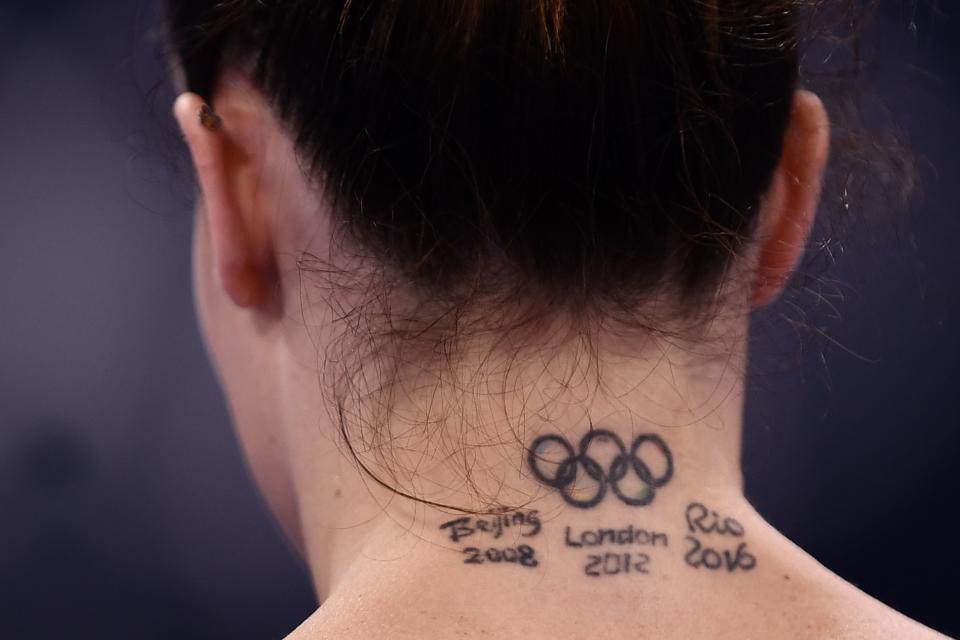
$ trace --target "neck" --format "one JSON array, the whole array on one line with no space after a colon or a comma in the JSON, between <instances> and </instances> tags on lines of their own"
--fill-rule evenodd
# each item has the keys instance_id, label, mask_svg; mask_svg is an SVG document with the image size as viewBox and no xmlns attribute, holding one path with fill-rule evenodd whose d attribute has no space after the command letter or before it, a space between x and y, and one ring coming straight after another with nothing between
<instances>
[{"instance_id":1,"label":"neck","mask_svg":"<svg viewBox=\"0 0 960 640\"><path fill-rule=\"evenodd\" d=\"M292 358L281 357L282 415L296 496L300 539L322 602L362 575L382 570L393 576L402 564L404 576L442 566L453 570L432 576L434 581L457 580L470 568L472 549L496 549L513 559L520 544L544 557L548 548L577 549L617 539L664 541L654 533L682 542L685 513L691 504L730 504L741 497L740 453L744 344L718 346L724 357L708 357L685 346L658 344L630 357L610 355L623 349L607 349L603 359L572 352L525 362L506 368L485 356L482 363L462 361L460 371L510 371L483 376L483 388L433 373L405 377L404 393L390 404L391 420L381 423L374 435L347 425L348 447L340 436L340 420L349 421L357 412L333 416L318 428L316 379Z\"/></svg>"}]
</instances>

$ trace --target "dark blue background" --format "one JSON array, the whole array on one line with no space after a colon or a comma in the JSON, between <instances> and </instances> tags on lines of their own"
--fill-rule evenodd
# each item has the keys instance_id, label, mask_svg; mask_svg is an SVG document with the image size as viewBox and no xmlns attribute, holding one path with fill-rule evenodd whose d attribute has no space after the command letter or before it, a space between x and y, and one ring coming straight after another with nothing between
<instances>
[{"instance_id":1,"label":"dark blue background","mask_svg":"<svg viewBox=\"0 0 960 640\"><path fill-rule=\"evenodd\" d=\"M112 0L93 3L5 0L0 6L0 636L7 638L280 638L314 607L307 575L283 543L246 475L195 326L189 281L190 189L168 115L170 96L162 85L149 2ZM868 207L829 247L838 260L825 271L811 266L809 284L845 297L837 310L800 290L758 319L744 462L749 496L774 524L831 568L876 597L951 635L960 634L955 578L960 548L957 530L960 315L957 197L960 193L957 7L912 11L910 2L885 3L873 31L879 63L870 80L903 125L922 160L926 195L906 218Z\"/></svg>"}]
</instances>

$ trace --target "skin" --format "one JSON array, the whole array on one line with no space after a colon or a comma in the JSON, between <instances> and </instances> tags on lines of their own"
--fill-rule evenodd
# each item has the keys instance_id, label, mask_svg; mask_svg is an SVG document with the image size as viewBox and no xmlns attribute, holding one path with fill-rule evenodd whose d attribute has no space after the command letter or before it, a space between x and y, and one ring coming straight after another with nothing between
<instances>
[{"instance_id":1,"label":"skin","mask_svg":"<svg viewBox=\"0 0 960 640\"><path fill-rule=\"evenodd\" d=\"M494 501L519 508L521 519L535 512L540 527L514 526L498 534L478 530L457 540L443 524L463 515L395 497L358 470L338 438L336 417L318 380L318 360L342 329L334 311L337 294L309 295L296 263L305 252L336 263L329 213L300 171L289 139L263 100L240 76L226 75L212 100L223 126L211 131L198 120L202 99L187 92L178 98L174 110L193 157L202 193L196 217L194 251L195 296L200 322L250 468L275 516L308 565L322 606L288 637L294 639L499 637L503 638L941 638L842 581L764 522L743 498L740 459L744 372L750 311L775 299L801 257L813 222L828 154L828 119L817 96L798 91L781 162L764 202L756 239L731 272L725 303L698 342L678 342L641 334L596 335L597 360L544 330L542 343L508 354L477 337L470 355L462 356L459 372L482 371L481 382L437 383L429 366L407 378L385 430L396 437L393 464L417 473L398 477L399 484L432 501L483 509ZM629 506L610 492L593 508L577 508L530 472L527 449L536 437L553 433L576 446L592 427L611 431L628 444L641 434L659 435L671 452L675 471L647 506ZM664 533L666 546L572 546L585 532L630 526ZM517 550L522 543L535 552L536 567L506 561L472 563L469 548ZM590 575L591 554L628 553L631 573ZM710 570L690 551L695 545L729 553L727 565ZM663 472L663 461L648 449L643 455L654 472ZM598 486L581 469L576 492ZM692 504L704 505L707 520L689 519ZM426 437L427 417L443 415ZM712 512L727 534L710 526ZM368 456L373 471L384 471Z\"/></svg>"}]
</instances>

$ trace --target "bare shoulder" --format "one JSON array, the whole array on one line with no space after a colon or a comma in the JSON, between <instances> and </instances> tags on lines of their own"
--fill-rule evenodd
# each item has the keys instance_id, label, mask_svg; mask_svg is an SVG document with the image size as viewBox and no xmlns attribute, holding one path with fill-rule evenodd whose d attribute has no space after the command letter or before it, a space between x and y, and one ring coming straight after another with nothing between
<instances>
[{"instance_id":1,"label":"bare shoulder","mask_svg":"<svg viewBox=\"0 0 960 640\"><path fill-rule=\"evenodd\" d=\"M860 603L850 611L850 618L839 623L839 638L867 639L940 640L945 640L946 636L919 623L849 585L849 588L855 590Z\"/></svg>"},{"instance_id":2,"label":"bare shoulder","mask_svg":"<svg viewBox=\"0 0 960 640\"><path fill-rule=\"evenodd\" d=\"M943 635L903 615L836 577L838 584L800 586L796 589L786 588L753 597L741 592L741 602L711 606L704 602L693 605L674 602L660 610L616 611L603 625L598 619L586 625L575 622L584 612L584 603L569 602L567 620L526 620L517 612L508 612L498 625L489 626L465 619L454 610L422 600L420 606L382 607L374 606L364 611L339 611L340 607L323 608L297 628L286 640L446 640L450 638L499 638L503 640L545 640L558 637L585 638L595 637L588 629L603 627L608 640L686 640L692 637L707 637L717 640L744 640L778 638L797 640L950 640ZM621 622L611 624L610 618Z\"/></svg>"},{"instance_id":3,"label":"bare shoulder","mask_svg":"<svg viewBox=\"0 0 960 640\"><path fill-rule=\"evenodd\" d=\"M810 598L815 602L804 602L801 597L782 609L776 597L763 604L765 608L759 611L753 606L713 611L687 612L687 617L696 612L701 619L696 625L672 624L651 626L640 625L626 617L623 624L606 626L605 637L612 639L686 640L691 637L707 637L717 640L742 640L778 638L797 640L950 640L947 637L899 613L850 586L856 594L823 607L819 597ZM432 616L412 615L402 622L391 615L383 616L372 610L367 618L341 617L328 612L312 616L285 640L444 640L451 637L480 639L494 637L504 640L545 640L558 637L558 625L528 625L517 618L516 635L505 629L485 629L463 624L453 612L437 612ZM593 637L582 627L573 624L568 638L588 638ZM678 621L677 610L664 618ZM571 604L571 611L578 609Z\"/></svg>"},{"instance_id":4,"label":"bare shoulder","mask_svg":"<svg viewBox=\"0 0 960 640\"><path fill-rule=\"evenodd\" d=\"M947 637L898 612L835 574L764 522L762 526L769 527L762 536L767 568L755 586L760 595L755 602L755 610L761 613L755 618L761 625L765 624L792 638L827 638L831 640L943 640ZM769 617L768 612L775 612L775 618Z\"/></svg>"},{"instance_id":5,"label":"bare shoulder","mask_svg":"<svg viewBox=\"0 0 960 640\"><path fill-rule=\"evenodd\" d=\"M699 637L710 637L716 640L739 640L781 638L820 640L951 640L945 636L895 612L891 611L869 619L853 616L857 620L810 620L799 626L777 624L771 625L758 625L756 629L747 630L739 624L736 630L718 628ZM451 637L452 630L441 624L412 633L407 629L375 624L380 630L374 630L370 624L305 624L290 634L285 640L408 640L446 640ZM675 636L653 634L639 635L624 627L624 637L637 638L646 637L662 640ZM539 636L535 634L523 634L523 640L545 640L557 637L553 629ZM479 637L490 638L488 634L474 636L461 629L456 631L456 637ZM504 640L511 639L501 635Z\"/></svg>"},{"instance_id":6,"label":"bare shoulder","mask_svg":"<svg viewBox=\"0 0 960 640\"><path fill-rule=\"evenodd\" d=\"M942 635L901 614L837 576L761 520L746 520L750 549L757 561L751 570L737 573L696 571L686 564L683 554L667 547L657 574L643 574L644 580L581 581L582 573L561 571L570 564L566 555L542 556L543 566L551 559L550 571L532 575L529 582L503 581L503 573L454 573L442 562L431 572L392 571L387 579L378 571L334 593L320 609L289 636L286 640L414 640L445 640L449 638L497 638L501 640L544 640L551 638L626 640L710 638L716 640L787 638L799 640L944 640Z\"/></svg>"},{"instance_id":7,"label":"bare shoulder","mask_svg":"<svg viewBox=\"0 0 960 640\"><path fill-rule=\"evenodd\" d=\"M948 637L925 626L867 596L863 596L866 601L861 606L852 607L841 616L824 617L824 634L819 637L841 640L944 640Z\"/></svg>"},{"instance_id":8,"label":"bare shoulder","mask_svg":"<svg viewBox=\"0 0 960 640\"><path fill-rule=\"evenodd\" d=\"M947 637L894 610L886 605L861 592L857 591L858 596L854 597L844 611L822 617L825 633L820 637L841 640L945 640Z\"/></svg>"}]
</instances>

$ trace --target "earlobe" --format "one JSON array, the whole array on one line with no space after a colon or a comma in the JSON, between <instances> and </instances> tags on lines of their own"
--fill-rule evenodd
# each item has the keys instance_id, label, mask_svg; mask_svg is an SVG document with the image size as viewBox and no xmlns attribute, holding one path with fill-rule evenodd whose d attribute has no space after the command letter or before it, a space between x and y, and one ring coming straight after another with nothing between
<instances>
[{"instance_id":1,"label":"earlobe","mask_svg":"<svg viewBox=\"0 0 960 640\"><path fill-rule=\"evenodd\" d=\"M766 305L778 297L803 256L813 225L818 207L824 174L829 154L829 121L822 102L815 94L801 89L795 93L790 122L785 135L782 155L766 197L757 234L759 246L752 300L753 308Z\"/></svg>"},{"instance_id":2,"label":"earlobe","mask_svg":"<svg viewBox=\"0 0 960 640\"><path fill-rule=\"evenodd\" d=\"M267 305L275 289L276 271L270 255L263 248L263 238L257 237L264 231L255 224L258 212L246 211L245 207L256 206L255 200L237 192L238 183L244 181L236 175L243 170L236 165L244 159L244 153L236 149L236 141L231 138L230 124L223 121L197 94L185 93L176 98L174 113L191 153L203 199L211 241L214 264L222 286L233 302L240 307L258 307Z\"/></svg>"}]
</instances>

